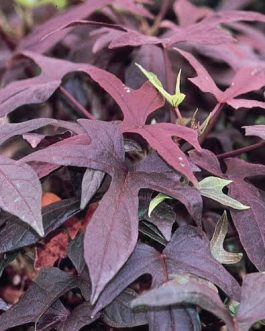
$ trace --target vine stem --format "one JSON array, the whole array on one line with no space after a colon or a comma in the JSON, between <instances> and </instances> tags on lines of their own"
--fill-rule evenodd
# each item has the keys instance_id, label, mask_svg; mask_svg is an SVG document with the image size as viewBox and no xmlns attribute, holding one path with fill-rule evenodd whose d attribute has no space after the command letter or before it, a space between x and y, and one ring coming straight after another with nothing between
<instances>
[{"instance_id":1,"label":"vine stem","mask_svg":"<svg viewBox=\"0 0 265 331\"><path fill-rule=\"evenodd\" d=\"M89 119L93 120L96 118L91 114L89 113L87 109L76 100L66 89L61 86L59 88L60 93L77 109L79 113L80 113L84 116Z\"/></svg>"},{"instance_id":2,"label":"vine stem","mask_svg":"<svg viewBox=\"0 0 265 331\"><path fill-rule=\"evenodd\" d=\"M157 16L156 17L154 22L152 26L149 31L150 36L151 35L155 34L158 28L161 21L162 21L166 14L170 4L169 1L170 0L165 0L161 2L161 5L160 10Z\"/></svg>"},{"instance_id":3,"label":"vine stem","mask_svg":"<svg viewBox=\"0 0 265 331\"><path fill-rule=\"evenodd\" d=\"M235 150L220 154L217 155L217 158L220 160L225 159L230 157L234 157L250 151L256 150L260 148L265 147L265 141L263 141L258 143L252 144L251 145L236 149Z\"/></svg>"}]
</instances>

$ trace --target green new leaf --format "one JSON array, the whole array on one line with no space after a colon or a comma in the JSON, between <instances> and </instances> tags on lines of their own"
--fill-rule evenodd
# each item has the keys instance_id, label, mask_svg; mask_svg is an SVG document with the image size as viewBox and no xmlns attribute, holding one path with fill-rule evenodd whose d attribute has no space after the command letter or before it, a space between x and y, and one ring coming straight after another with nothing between
<instances>
[{"instance_id":1,"label":"green new leaf","mask_svg":"<svg viewBox=\"0 0 265 331\"><path fill-rule=\"evenodd\" d=\"M65 8L67 4L67 0L15 0L16 4L20 5L26 8L32 8L30 9L37 7L47 4L51 4L60 9L61 9Z\"/></svg>"},{"instance_id":2,"label":"green new leaf","mask_svg":"<svg viewBox=\"0 0 265 331\"><path fill-rule=\"evenodd\" d=\"M243 254L241 253L232 253L225 250L224 249L223 245L224 243L225 237L228 231L228 222L227 215L226 211L225 211L219 220L215 228L215 230L213 236L211 240L210 245L211 252L214 258L219 262L223 264L234 264L239 262L243 256Z\"/></svg>"},{"instance_id":3,"label":"green new leaf","mask_svg":"<svg viewBox=\"0 0 265 331\"><path fill-rule=\"evenodd\" d=\"M165 200L168 199L174 199L164 194L160 193L155 197L155 198L151 200L149 205L148 212L148 216L150 217L153 210L161 203Z\"/></svg>"},{"instance_id":4,"label":"green new leaf","mask_svg":"<svg viewBox=\"0 0 265 331\"><path fill-rule=\"evenodd\" d=\"M135 62L136 65L142 72L150 82L160 93L167 101L167 102L171 104L174 108L179 106L185 98L185 94L181 93L180 90L180 83L181 69L179 72L178 77L177 75L175 94L173 95L170 94L166 91L165 91L161 82L157 76L153 73L145 69L140 65L136 63Z\"/></svg>"},{"instance_id":5,"label":"green new leaf","mask_svg":"<svg viewBox=\"0 0 265 331\"><path fill-rule=\"evenodd\" d=\"M198 187L202 195L206 197L216 201L226 206L230 207L234 209L243 210L249 209L250 207L245 205L234 199L228 196L222 192L223 188L232 182L231 180L227 180L219 178L219 177L210 176L200 181Z\"/></svg>"}]
</instances>

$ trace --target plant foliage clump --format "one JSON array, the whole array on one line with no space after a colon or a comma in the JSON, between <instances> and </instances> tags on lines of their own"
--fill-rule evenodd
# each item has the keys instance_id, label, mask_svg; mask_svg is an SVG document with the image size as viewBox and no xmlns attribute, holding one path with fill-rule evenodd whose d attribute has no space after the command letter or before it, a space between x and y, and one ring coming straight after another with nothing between
<instances>
[{"instance_id":1,"label":"plant foliage clump","mask_svg":"<svg viewBox=\"0 0 265 331\"><path fill-rule=\"evenodd\" d=\"M265 136L264 97L265 75L265 15L255 1L219 1L214 8L199 6L188 0L163 1L141 0L32 1L18 0L9 3L0 0L0 145L0 255L0 330L56 330L61 331L130 329L160 331L177 331L216 330L243 331L261 328L265 319L265 222L264 142Z\"/></svg>"}]
</instances>

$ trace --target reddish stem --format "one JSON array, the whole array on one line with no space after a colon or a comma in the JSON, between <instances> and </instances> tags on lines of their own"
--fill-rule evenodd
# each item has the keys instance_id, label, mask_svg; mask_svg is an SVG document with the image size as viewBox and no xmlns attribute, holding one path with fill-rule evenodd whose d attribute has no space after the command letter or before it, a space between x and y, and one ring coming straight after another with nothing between
<instances>
[{"instance_id":1,"label":"reddish stem","mask_svg":"<svg viewBox=\"0 0 265 331\"><path fill-rule=\"evenodd\" d=\"M91 114L89 113L87 109L74 98L67 90L62 87L59 87L59 90L64 97L77 109L79 113L80 113L84 116L89 119L93 120L96 118Z\"/></svg>"},{"instance_id":2,"label":"reddish stem","mask_svg":"<svg viewBox=\"0 0 265 331\"><path fill-rule=\"evenodd\" d=\"M235 150L220 154L217 155L217 158L220 160L225 159L230 157L234 157L250 151L252 151L260 148L265 147L265 141L261 141L263 142L256 143L251 145L236 149Z\"/></svg>"}]
</instances>

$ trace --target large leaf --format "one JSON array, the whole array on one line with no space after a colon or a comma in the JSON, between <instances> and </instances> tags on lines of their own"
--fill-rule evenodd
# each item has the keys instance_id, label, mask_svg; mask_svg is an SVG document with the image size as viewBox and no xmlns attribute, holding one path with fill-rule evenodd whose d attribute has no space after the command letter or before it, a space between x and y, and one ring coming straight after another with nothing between
<instances>
[{"instance_id":1,"label":"large leaf","mask_svg":"<svg viewBox=\"0 0 265 331\"><path fill-rule=\"evenodd\" d=\"M42 189L37 175L29 165L25 164L19 164L15 161L4 156L0 156L0 178L1 182L0 197L0 207L4 210L16 216L26 223L30 225L39 235L43 236L44 234L41 212L41 199Z\"/></svg>"},{"instance_id":2,"label":"large leaf","mask_svg":"<svg viewBox=\"0 0 265 331\"><path fill-rule=\"evenodd\" d=\"M201 150L197 138L197 132L190 128L169 123L161 123L154 125L145 125L148 116L164 104L162 97L155 90L150 83L145 83L139 90L133 90L123 84L118 78L104 70L85 64L74 63L61 60L53 59L29 52L24 52L23 54L38 64L41 69L41 74L36 77L11 83L0 92L0 115L3 116L9 113L18 107L25 104L40 103L46 101L60 85L62 79L67 73L75 71L81 71L86 73L109 93L119 105L124 115L124 119L121 125L123 132L134 132L142 135L155 150L174 168L187 177L196 185L197 181L193 173L189 162L186 156L181 150L177 143L172 140L173 137L177 137L188 142L198 150ZM139 104L141 104L141 112L139 112Z\"/></svg>"},{"instance_id":3,"label":"large leaf","mask_svg":"<svg viewBox=\"0 0 265 331\"><path fill-rule=\"evenodd\" d=\"M92 302L94 302L104 287L113 277L126 261L134 249L138 234L138 193L141 188L150 188L157 191L162 192L175 198L184 204L189 212L196 220L200 220L202 203L199 192L191 187L180 183L180 177L155 154L138 163L132 167L128 167L125 162L122 136L118 125L106 122L83 120L78 121L84 127L91 139L91 143L85 146L81 145L75 145L75 149L70 153L66 152L64 146L61 142L27 156L23 161L38 161L45 162L49 155L49 161L57 164L87 167L106 172L113 178L109 189L100 203L87 227L85 237L85 259L89 268L92 284ZM106 210L109 212L106 220Z\"/></svg>"},{"instance_id":4,"label":"large leaf","mask_svg":"<svg viewBox=\"0 0 265 331\"><path fill-rule=\"evenodd\" d=\"M121 127L123 132L134 132L140 134L160 155L165 161L178 171L189 178L195 185L197 181L192 171L188 160L186 156L172 139L174 136L185 140L198 150L201 150L197 140L197 133L195 130L182 126L169 123L160 123L152 125L145 125L146 121L149 115L162 106L164 102L162 98L148 82L143 85L138 90L134 90L126 86L116 77L112 74L102 70L96 70L92 69L87 72L93 79L111 95L118 104L123 112L124 118ZM141 112L139 112L139 104L141 104Z\"/></svg>"},{"instance_id":5,"label":"large leaf","mask_svg":"<svg viewBox=\"0 0 265 331\"><path fill-rule=\"evenodd\" d=\"M156 288L169 280L171 274L178 272L189 272L193 274L207 279L219 286L229 295L239 300L240 292L240 287L233 277L212 257L209 247L209 243L205 236L200 231L193 227L187 226L183 226L175 232L170 242L161 254L149 246L142 244L138 244L132 255L124 266L111 282L107 286L100 296L93 313L98 312L107 305L125 289L130 284L139 277L144 274L152 274L152 288ZM176 311L173 308L169 310L165 308L163 311L149 311L149 325L152 330L161 330L163 325L167 325L167 330L177 330L178 324L178 314L180 319L187 314L180 309ZM183 324L182 329L187 328L187 324Z\"/></svg>"},{"instance_id":6,"label":"large leaf","mask_svg":"<svg viewBox=\"0 0 265 331\"><path fill-rule=\"evenodd\" d=\"M229 187L229 193L233 198L241 201L251 207L250 209L243 212L231 211L232 218L238 232L240 240L250 260L254 263L258 270L263 271L265 270L265 260L264 262L265 246L264 213L265 212L264 201L264 197L261 191L260 191L253 185L244 180L245 178L260 175L265 175L265 167L262 165L251 164L239 159L226 159L227 171L227 175L229 179L233 180Z\"/></svg>"},{"instance_id":7,"label":"large leaf","mask_svg":"<svg viewBox=\"0 0 265 331\"><path fill-rule=\"evenodd\" d=\"M264 233L265 233L263 217L265 211L264 208L264 195L255 186L245 180L246 178L261 175L265 175L265 169L264 165L256 164L251 164L245 161L235 158L226 160L227 170L226 174L222 174L219 166L219 161L213 153L209 151L206 153L203 149L203 153L195 153L191 154L191 158L195 164L211 173L217 174L225 179L234 181L229 186L229 190L228 192L231 197L251 207L250 209L242 211L237 211L231 210L231 214L241 242L250 260L254 263L258 270L265 270L264 256L265 252L265 240ZM252 245L254 241L256 245Z\"/></svg>"},{"instance_id":8,"label":"large leaf","mask_svg":"<svg viewBox=\"0 0 265 331\"><path fill-rule=\"evenodd\" d=\"M48 268L42 270L33 284L29 288L17 304L14 305L8 310L0 316L0 323L4 330L17 326L33 322L37 323L41 316L45 313L52 303L56 301L63 294L73 288L77 287L82 288L82 279L78 277L55 268Z\"/></svg>"},{"instance_id":9,"label":"large leaf","mask_svg":"<svg viewBox=\"0 0 265 331\"><path fill-rule=\"evenodd\" d=\"M232 318L220 299L218 291L212 283L196 276L188 274L178 274L174 275L174 279L164 284L160 287L152 290L140 296L132 302L132 307L142 306L153 307L162 307L170 305L185 304L193 304L201 306L204 309L209 311L225 321L229 331L235 330Z\"/></svg>"},{"instance_id":10,"label":"large leaf","mask_svg":"<svg viewBox=\"0 0 265 331\"><path fill-rule=\"evenodd\" d=\"M18 49L21 50L29 50L42 53L46 52L48 50L64 37L68 31L61 31L53 35L52 37L44 39L47 34L56 30L62 26L66 22L70 22L74 20L83 19L91 15L95 11L105 6L110 4L117 5L137 14L137 15L141 15L151 17L148 11L134 3L133 0L120 1L122 0L86 0L85 2L66 11L57 15L39 26L30 34L20 42Z\"/></svg>"},{"instance_id":11,"label":"large leaf","mask_svg":"<svg viewBox=\"0 0 265 331\"><path fill-rule=\"evenodd\" d=\"M190 79L200 90L204 92L208 92L214 95L220 105L226 103L236 109L243 107L247 108L258 107L265 107L265 103L254 100L238 99L234 99L243 94L253 91L257 90L263 87L265 83L265 67L261 67L256 65L250 65L246 67L239 69L233 78L229 88L227 88L224 92L219 89L205 68L199 62L194 56L189 53L182 50L176 49L190 64L194 69L197 75L196 77Z\"/></svg>"},{"instance_id":12,"label":"large leaf","mask_svg":"<svg viewBox=\"0 0 265 331\"><path fill-rule=\"evenodd\" d=\"M0 253L12 251L25 246L31 245L37 242L41 239L39 235L29 227L14 216L10 215L2 215L3 225L0 231ZM71 197L70 199L61 200L43 208L42 213L44 229L45 236L55 230L65 222L80 211L79 205L80 201Z\"/></svg>"}]
</instances>

